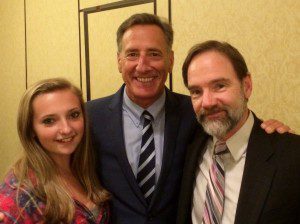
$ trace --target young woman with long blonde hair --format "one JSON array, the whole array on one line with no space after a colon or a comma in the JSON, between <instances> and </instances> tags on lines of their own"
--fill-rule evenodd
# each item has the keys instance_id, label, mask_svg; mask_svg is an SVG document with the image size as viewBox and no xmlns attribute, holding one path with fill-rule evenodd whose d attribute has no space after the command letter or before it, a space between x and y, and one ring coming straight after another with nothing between
<instances>
[{"instance_id":1,"label":"young woman with long blonde hair","mask_svg":"<svg viewBox=\"0 0 300 224\"><path fill-rule=\"evenodd\" d=\"M100 184L94 170L94 156L90 141L88 124L81 91L65 79L55 78L40 81L26 90L20 102L18 114L18 132L23 148L23 155L13 166L7 175L4 182L0 187L0 212L4 213L4 223L98 223L105 224L109 222L109 210L108 206L109 194Z\"/></svg>"}]
</instances>

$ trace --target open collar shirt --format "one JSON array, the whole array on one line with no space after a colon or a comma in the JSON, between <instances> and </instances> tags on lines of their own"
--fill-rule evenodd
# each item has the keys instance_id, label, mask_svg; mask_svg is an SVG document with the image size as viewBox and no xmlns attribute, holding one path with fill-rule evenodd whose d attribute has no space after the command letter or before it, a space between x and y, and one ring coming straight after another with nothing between
<instances>
[{"instance_id":1,"label":"open collar shirt","mask_svg":"<svg viewBox=\"0 0 300 224\"><path fill-rule=\"evenodd\" d=\"M250 135L254 122L253 114L250 112L248 117L245 123L235 134L226 141L229 152L221 155L221 159L223 160L225 173L225 194L224 209L221 224L227 224L234 223L236 211L245 163L246 155L246 151ZM202 158L199 158L199 166L196 172L196 179L193 193L192 208L192 218L193 224L201 224L202 222L207 182L209 178L209 170L212 163L212 158L214 146L217 140L216 138L211 138L207 143L206 150Z\"/></svg>"}]
</instances>

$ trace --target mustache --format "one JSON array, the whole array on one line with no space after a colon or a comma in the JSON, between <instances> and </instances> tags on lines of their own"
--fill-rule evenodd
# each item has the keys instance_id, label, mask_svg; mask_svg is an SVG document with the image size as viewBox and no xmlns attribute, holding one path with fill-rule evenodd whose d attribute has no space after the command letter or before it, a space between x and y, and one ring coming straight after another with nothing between
<instances>
[{"instance_id":1,"label":"mustache","mask_svg":"<svg viewBox=\"0 0 300 224\"><path fill-rule=\"evenodd\" d=\"M218 106L214 106L208 109L206 109L202 108L200 111L199 116L203 117L209 115L217 113L225 110L226 111L227 111L225 107Z\"/></svg>"},{"instance_id":2,"label":"mustache","mask_svg":"<svg viewBox=\"0 0 300 224\"><path fill-rule=\"evenodd\" d=\"M216 106L218 105L214 106L210 108L205 108L207 109L201 108L200 112L196 114L196 118L199 123L202 124L205 122L206 122L206 117L213 114L223 111L225 111L228 117L228 110L226 106Z\"/></svg>"}]
</instances>

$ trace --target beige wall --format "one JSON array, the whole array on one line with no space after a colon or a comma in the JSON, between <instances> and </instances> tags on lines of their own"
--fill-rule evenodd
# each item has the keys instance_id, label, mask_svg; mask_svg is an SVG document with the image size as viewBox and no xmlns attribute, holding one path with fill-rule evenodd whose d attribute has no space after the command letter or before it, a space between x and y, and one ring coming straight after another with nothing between
<instances>
[{"instance_id":1,"label":"beige wall","mask_svg":"<svg viewBox=\"0 0 300 224\"><path fill-rule=\"evenodd\" d=\"M238 48L245 57L253 77L254 85L254 91L250 101L250 106L261 118L276 118L288 124L300 134L300 104L296 96L300 95L299 28L299 15L300 5L299 1L289 0L276 0L271 2L264 0L254 1L246 0L242 1L234 0L229 1L217 0L210 1L190 0L172 0L172 21L175 32L174 48L175 52L175 65L173 75L173 91L187 93L181 79L181 65L188 50L193 44L209 39L215 39L228 41ZM0 100L1 104L0 133L0 152L1 156L0 171L0 178L20 152L16 129L16 112L19 100L26 87L26 81L30 84L42 78L57 76L62 76L66 77L78 85L83 81L83 89L85 93L85 67L83 25L83 16L80 12L80 23L78 16L78 9L109 3L117 1L79 0L80 6L77 0L26 0L26 8L23 1L15 0L0 0ZM132 13L143 11L151 12L153 6L149 4L99 13L89 16L90 27L91 53L92 98L112 93L121 83L120 75L116 69L116 49L114 45L115 29L123 19ZM157 14L168 17L168 0L157 0ZM25 27L24 11L26 11L26 36ZM26 77L26 64L25 55L27 56L27 80ZM82 71L80 69L80 56L82 60ZM27 42L25 54L25 35ZM80 44L79 33L81 37L81 49ZM82 72L82 81L80 76Z\"/></svg>"},{"instance_id":2,"label":"beige wall","mask_svg":"<svg viewBox=\"0 0 300 224\"><path fill-rule=\"evenodd\" d=\"M233 0L229 1L219 0L208 1L190 0L188 4L184 0L180 0L172 5L172 20L175 33L175 39L174 48L176 57L176 61L174 71L174 91L183 92L188 93L183 85L181 75L181 65L188 50L193 44L210 39L214 39L227 41L234 45L244 55L253 79L254 85L253 93L250 100L250 108L260 117L264 119L271 118L275 118L286 123L300 134L300 104L299 100L300 92L300 60L299 56L300 50L300 34L299 30L300 24L299 16L300 6L300 2L292 0L277 0L273 1L261 0L257 1L249 0Z\"/></svg>"},{"instance_id":3,"label":"beige wall","mask_svg":"<svg viewBox=\"0 0 300 224\"><path fill-rule=\"evenodd\" d=\"M61 76L67 78L79 86L80 82L80 71L79 38L78 15L78 6L77 1L73 0L69 1L61 0L26 0L26 25L27 31L26 35L27 39L27 56L28 78L28 83L29 85L41 79L45 78Z\"/></svg>"},{"instance_id":4,"label":"beige wall","mask_svg":"<svg viewBox=\"0 0 300 224\"><path fill-rule=\"evenodd\" d=\"M19 147L16 126L16 120L18 103L21 95L25 89L25 45L24 38L25 40L24 21L24 5L18 0L0 0L0 53L1 57L0 62L0 100L1 104L0 109L0 157L0 179L13 160L17 157L19 151Z\"/></svg>"}]
</instances>

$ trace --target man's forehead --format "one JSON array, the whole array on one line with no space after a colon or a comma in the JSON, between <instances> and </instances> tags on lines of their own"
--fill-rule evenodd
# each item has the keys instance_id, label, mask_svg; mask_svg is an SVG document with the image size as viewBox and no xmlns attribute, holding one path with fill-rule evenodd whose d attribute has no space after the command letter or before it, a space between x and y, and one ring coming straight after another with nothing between
<instances>
[{"instance_id":1,"label":"man's forehead","mask_svg":"<svg viewBox=\"0 0 300 224\"><path fill-rule=\"evenodd\" d=\"M142 52L140 51L147 52L162 52L162 49L153 47L146 48L148 47L143 48L143 49L132 46L132 47L127 46L129 47L125 47L127 48L123 50L126 52Z\"/></svg>"},{"instance_id":2,"label":"man's forehead","mask_svg":"<svg viewBox=\"0 0 300 224\"><path fill-rule=\"evenodd\" d=\"M122 41L129 39L144 39L148 38L165 40L164 32L161 29L161 28L155 25L136 25L126 30L122 38Z\"/></svg>"},{"instance_id":3,"label":"man's forehead","mask_svg":"<svg viewBox=\"0 0 300 224\"><path fill-rule=\"evenodd\" d=\"M154 24L138 24L134 25L128 28L124 33L124 35L127 34L125 33L134 32L132 33L137 32L145 30L150 30L148 29L155 31L153 32L158 32L163 34L163 30L158 25Z\"/></svg>"},{"instance_id":4,"label":"man's forehead","mask_svg":"<svg viewBox=\"0 0 300 224\"><path fill-rule=\"evenodd\" d=\"M190 75L188 81L189 86L199 86L197 87L204 85L212 85L216 83L228 83L232 82L230 75L226 76L222 75L212 75L214 76L208 75L202 76Z\"/></svg>"},{"instance_id":5,"label":"man's forehead","mask_svg":"<svg viewBox=\"0 0 300 224\"><path fill-rule=\"evenodd\" d=\"M142 50L146 51L157 50L161 51L167 49L167 43L165 39L164 34L157 25L136 25L126 31L123 36L122 41L122 49L123 51L134 50Z\"/></svg>"}]
</instances>

